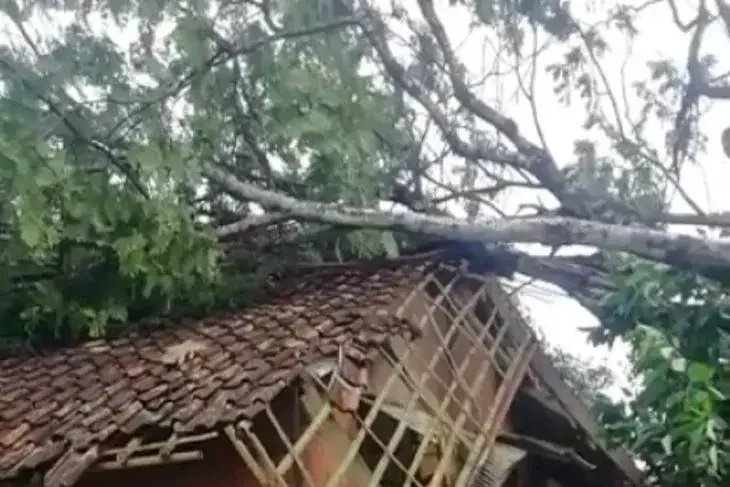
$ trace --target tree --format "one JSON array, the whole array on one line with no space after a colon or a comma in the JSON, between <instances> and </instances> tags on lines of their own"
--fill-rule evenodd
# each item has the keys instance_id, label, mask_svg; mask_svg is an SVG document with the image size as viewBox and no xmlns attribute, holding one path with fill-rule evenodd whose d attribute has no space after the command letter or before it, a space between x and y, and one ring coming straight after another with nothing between
<instances>
[{"instance_id":1,"label":"tree","mask_svg":"<svg viewBox=\"0 0 730 487\"><path fill-rule=\"evenodd\" d=\"M654 485L680 486L689 485L717 486L725 485L730 475L730 381L727 288L709 280L663 266L630 260L623 265L631 268L631 277L622 281L618 291L606 300L605 312L613 317L613 323L621 323L632 346L632 362L638 385L636 393L627 404L609 405L601 411L611 439L632 448L646 465Z\"/></svg>"},{"instance_id":2,"label":"tree","mask_svg":"<svg viewBox=\"0 0 730 487\"><path fill-rule=\"evenodd\" d=\"M3 277L1 334L14 344L102 335L139 317L189 306L209 306L240 297L283 255L288 259L329 259L385 252L418 234L510 244L540 243L554 248L582 243L597 250L592 256L538 256L514 246L494 246L493 251L515 262L515 272L556 283L599 315L621 286L620 256L633 255L721 286L730 269L730 244L707 234L681 235L668 228L673 222L711 228L730 226L728 215L707 213L678 185L682 169L702 157L706 142L697 126L703 103L728 97L727 79L700 50L707 28L730 25L724 1L702 2L693 21L684 24L673 0L605 6L603 20L588 24L563 1L420 1L404 5L343 0L288 0L280 2L179 2L46 0L38 2L11 0L0 6L13 36L1 49L0 166ZM685 67L663 59L650 64L647 78L626 89L640 102L638 118L628 115L628 97L619 97L602 64L609 35L637 36L636 19L667 8L690 45ZM451 15L461 15L480 36L497 36L512 79L535 115L535 140L477 89L478 73L467 69L444 22ZM556 43L562 59L545 66L565 104L576 97L585 103L585 133L576 135L574 160L556 160L543 137L535 94L542 43ZM498 205L514 189L531 194L517 212L508 213ZM33 31L42 19L63 19L63 25L51 36ZM678 191L695 213L671 213L669 197ZM660 127L668 136L658 144L649 137ZM384 211L382 201L399 204L405 211ZM467 218L453 215L462 208Z\"/></svg>"},{"instance_id":3,"label":"tree","mask_svg":"<svg viewBox=\"0 0 730 487\"><path fill-rule=\"evenodd\" d=\"M717 56L708 55L708 32L730 30L730 9L724 0L701 0L693 12L671 0L603 4L591 11L556 0L416 0L406 3L366 0L197 1L5 0L0 7L8 39L0 45L0 255L0 340L11 348L106 335L147 316L248 300L266 275L284 261L340 259L399 251L425 235L486 242L499 260L512 263L514 272L558 285L602 319L592 338L605 342L621 335L631 340L639 389L632 403L603 412L612 434L635 449L660 485L714 485L727 476L727 292L730 244L712 233L730 226L728 214L708 212L679 182L688 167L704 164L709 141L700 126L706 106L730 98L730 85ZM668 35L686 40L686 60L655 59L629 84L623 68L609 65L610 43L639 40L641 20L659 19L664 12ZM541 108L538 94L549 81L560 104L582 112L586 125L573 135L573 155L555 156L543 126L561 117ZM459 49L459 36L468 26L471 37L495 43L494 68L484 74ZM511 120L500 99L484 91L485 81L509 83L534 119ZM596 398L592 376L570 375L581 368L566 358L564 370L587 399ZM549 255L526 251L523 243L539 243L554 249ZM580 256L557 251L577 243L591 248ZM695 226L696 233L677 233L675 224ZM671 211L678 199L692 212ZM727 129L716 144L727 146Z\"/></svg>"}]
</instances>

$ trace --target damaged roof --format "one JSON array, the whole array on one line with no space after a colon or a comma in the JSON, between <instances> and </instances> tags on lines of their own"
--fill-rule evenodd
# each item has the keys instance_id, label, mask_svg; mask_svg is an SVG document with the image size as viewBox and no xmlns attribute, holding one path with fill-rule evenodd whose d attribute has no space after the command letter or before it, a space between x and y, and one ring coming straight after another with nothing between
<instances>
[{"instance_id":1,"label":"damaged roof","mask_svg":"<svg viewBox=\"0 0 730 487\"><path fill-rule=\"evenodd\" d=\"M411 337L419 332L412 324L395 316L394 309L436 264L458 260L451 249L406 258L300 269L275 283L264 297L244 309L233 310L202 317L158 320L153 328L114 339L91 342L81 346L50 351L40 355L0 360L0 481L53 462L54 477L77 478L97 456L97 445L110 445L152 426L182 433L207 430L252 417L309 366L337 355L343 343L348 343L347 353L357 361L393 336ZM591 437L596 426L556 374L547 373L547 382L560 397L560 403ZM623 452L620 458L606 452L634 482L640 474ZM552 369L546 356L538 351L532 367L538 376ZM498 311L509 320L508 310Z\"/></svg>"},{"instance_id":2,"label":"damaged roof","mask_svg":"<svg viewBox=\"0 0 730 487\"><path fill-rule=\"evenodd\" d=\"M415 330L404 320L397 319L388 309L422 277L426 261L407 261L397 265L361 266L325 268L282 280L256 305L199 319L165 320L149 333L134 333L117 339L87 343L79 347L56 350L41 356L0 360L0 478L10 478L70 451L83 452L118 435L128 436L147 426L169 428L179 432L190 432L252 417L310 364L336 355L342 342L350 341L349 354L373 349L392 335L410 336Z\"/></svg>"}]
</instances>

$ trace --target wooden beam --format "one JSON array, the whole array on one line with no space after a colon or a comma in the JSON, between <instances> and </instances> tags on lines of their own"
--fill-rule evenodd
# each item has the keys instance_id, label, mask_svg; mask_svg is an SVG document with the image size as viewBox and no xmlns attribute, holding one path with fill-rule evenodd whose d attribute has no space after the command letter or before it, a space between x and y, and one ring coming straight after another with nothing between
<instances>
[{"instance_id":1,"label":"wooden beam","mask_svg":"<svg viewBox=\"0 0 730 487\"><path fill-rule=\"evenodd\" d=\"M578 454L573 448L524 435L512 433L503 433L499 435L498 440L502 443L515 446L534 454L565 463L573 463L587 471L595 470L596 466L589 462Z\"/></svg>"},{"instance_id":2,"label":"wooden beam","mask_svg":"<svg viewBox=\"0 0 730 487\"><path fill-rule=\"evenodd\" d=\"M358 436L350 427L346 418L350 418L354 426L357 426L354 416L350 413L333 409L330 404L331 399L320 393L314 384L303 388L305 393L302 399L305 411L310 418L320 418L323 410L328 412L323 419L319 419L319 427L307 429L312 431L310 440L304 448L305 464L312 483L312 487L366 487L373 475L359 453L360 444L352 438ZM340 413L333 417L333 413ZM334 419L339 416L338 420Z\"/></svg>"},{"instance_id":3,"label":"wooden beam","mask_svg":"<svg viewBox=\"0 0 730 487\"><path fill-rule=\"evenodd\" d=\"M185 436L181 437L177 437L173 434L167 439L163 441L147 443L142 443L142 439L138 437L131 438L124 447L104 449L99 456L99 461L111 461L106 457L114 457L114 461L118 463L123 464L131 458L133 454L148 452L161 452L163 457L166 454L172 454L173 450L178 446L204 442L214 439L218 436L218 432L205 432L207 433Z\"/></svg>"},{"instance_id":4,"label":"wooden beam","mask_svg":"<svg viewBox=\"0 0 730 487\"><path fill-rule=\"evenodd\" d=\"M329 417L332 409L329 401L325 401L317 413L313 416L310 415L310 423L295 442L288 454L280 461L277 470L282 473L288 471L295 461L295 459L300 457L314 437L321 426ZM316 386L310 381L306 381L302 387L303 395L301 399L305 404L309 403L312 408L317 408L313 405L318 404Z\"/></svg>"},{"instance_id":5,"label":"wooden beam","mask_svg":"<svg viewBox=\"0 0 730 487\"><path fill-rule=\"evenodd\" d=\"M250 443L256 453L257 459L260 465L263 464L264 469L263 474L268 480L263 485L270 487L286 487L287 483L284 477L277 471L276 466L269 453L266 449L264 445L258 437L252 430L251 425L248 425L239 429ZM241 439L241 444L245 444Z\"/></svg>"},{"instance_id":6,"label":"wooden beam","mask_svg":"<svg viewBox=\"0 0 730 487\"><path fill-rule=\"evenodd\" d=\"M511 405L518 388L526 374L529 364L537 348L537 344L534 337L528 335L515 356L503 379L493 403L492 408L479 437L472 448L465 463L464 467L456 481L456 485L465 485L468 476L474 468L485 463L491 451L497 436Z\"/></svg>"},{"instance_id":7,"label":"wooden beam","mask_svg":"<svg viewBox=\"0 0 730 487\"><path fill-rule=\"evenodd\" d=\"M266 475L253 455L243 441L236 435L235 428L231 425L224 427L224 433L233 446L236 451L244 462L246 466L256 479L261 486L267 485L268 479Z\"/></svg>"},{"instance_id":8,"label":"wooden beam","mask_svg":"<svg viewBox=\"0 0 730 487\"><path fill-rule=\"evenodd\" d=\"M524 450L510 445L504 444L496 443L486 462L478 466L475 478L471 481L476 485L487 485L495 487L502 487L517 466L526 456L527 452Z\"/></svg>"},{"instance_id":9,"label":"wooden beam","mask_svg":"<svg viewBox=\"0 0 730 487\"><path fill-rule=\"evenodd\" d=\"M119 462L115 460L102 461L98 462L94 465L94 470L117 470L129 468L134 468L151 466L172 463L181 463L200 460L204 457L202 451L188 451L184 452L171 453L165 457L161 455L148 455L129 458L123 462Z\"/></svg>"},{"instance_id":10,"label":"wooden beam","mask_svg":"<svg viewBox=\"0 0 730 487\"><path fill-rule=\"evenodd\" d=\"M547 389L553 394L569 416L586 432L590 439L615 465L635 485L643 485L644 475L638 468L625 449L610 450L600 436L601 428L588 409L569 388L552 362L542 350L538 349L532 359L531 367L533 371ZM512 321L520 325L511 327L516 339L520 339L520 335L531 333L531 329L504 290L498 280L494 278L488 293L493 297L494 303L505 321Z\"/></svg>"}]
</instances>

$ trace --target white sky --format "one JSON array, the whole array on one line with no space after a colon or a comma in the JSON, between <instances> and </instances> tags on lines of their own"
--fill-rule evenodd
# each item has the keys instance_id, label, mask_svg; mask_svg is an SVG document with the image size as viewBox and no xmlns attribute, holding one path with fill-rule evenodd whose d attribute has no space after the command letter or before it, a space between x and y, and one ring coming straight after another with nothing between
<instances>
[{"instance_id":1,"label":"white sky","mask_svg":"<svg viewBox=\"0 0 730 487\"><path fill-rule=\"evenodd\" d=\"M612 349L591 347L578 328L597 325L595 318L575 302L562 296L558 289L543 283L529 287L520 293L522 303L528 310L534 324L544 331L549 341L567 350L589 359L608 361L616 371L623 375L626 347L620 344ZM676 59L683 66L689 38L673 25L668 5L656 5L639 17L636 25L641 34L628 45L620 35L609 39L610 53L606 55L602 63L614 90L620 90L620 69L626 58L630 56L626 69L629 80L647 79L646 61L664 58ZM730 199L727 194L725 173L729 164L722 152L719 140L721 131L730 123L730 117L723 117L722 112L727 103L717 102L704 117L703 132L710 138L708 151L698 166L685 169L681 179L682 187L707 211L730 210ZM536 99L541 126L551 151L557 160L572 160L573 141L584 135L582 127L585 113L580 102L571 107L562 106L553 92L553 82L543 67L565 51L563 46L556 44L543 53L538 64ZM441 18L461 58L476 77L486 67L494 66L495 49L484 42L484 36L478 33L468 34L467 16L451 6ZM485 84L481 94L488 102L495 104L507 115L516 120L524 134L534 141L539 140L529 105L523 97L515 97L516 79L502 76L499 83ZM603 19L607 8L615 4L615 0L586 0L572 3L580 19L587 21ZM707 31L703 51L719 54L730 46L727 36L720 28ZM0 42L18 42L18 33L0 18ZM696 9L696 0L679 0L680 8L686 21ZM526 200L524 194L513 192L503 203L512 208ZM126 44L130 41L131 29L113 35L115 41ZM41 21L33 25L34 35L48 32L48 23ZM690 211L689 207L676 197L672 205L675 211ZM401 2L410 12L418 11L415 0ZM622 3L637 6L645 2L629 0ZM635 99L629 104L635 112L639 106ZM661 134L656 132L656 141L659 146Z\"/></svg>"}]
</instances>

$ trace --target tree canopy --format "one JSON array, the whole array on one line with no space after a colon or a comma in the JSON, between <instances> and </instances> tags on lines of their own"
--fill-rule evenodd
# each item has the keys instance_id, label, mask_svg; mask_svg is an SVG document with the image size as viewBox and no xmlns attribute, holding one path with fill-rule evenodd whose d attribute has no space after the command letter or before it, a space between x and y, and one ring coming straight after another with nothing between
<instances>
[{"instance_id":1,"label":"tree canopy","mask_svg":"<svg viewBox=\"0 0 730 487\"><path fill-rule=\"evenodd\" d=\"M721 233L730 226L728 213L713 212L682 184L687 170L705 165L713 143L730 156L730 130L712 140L702 124L708 109L730 98L723 46L712 51L705 39L713 32L730 43L730 5L723 0L698 0L693 7L670 0L585 3L550 0L278 0L5 0L0 7L0 179L0 345L4 352L112 334L149 315L246 302L263 278L283 262L324 261L396 253L426 236L484 242L519 275L555 284L596 314L603 325L590 333L598 342L624 336L632 343L639 390L631 405L605 412L615 436L634 448L660 485L719 485L728 474L728 283L730 279L730 244ZM631 46L654 19L687 53L682 60L665 57L643 60L631 77L617 60L618 43ZM557 151L545 134L569 113L578 113L584 123L570 134L572 153ZM575 244L591 250L579 254L560 251ZM554 251L536 253L527 243L544 245ZM678 233L676 224L691 225L692 231Z\"/></svg>"}]
</instances>

